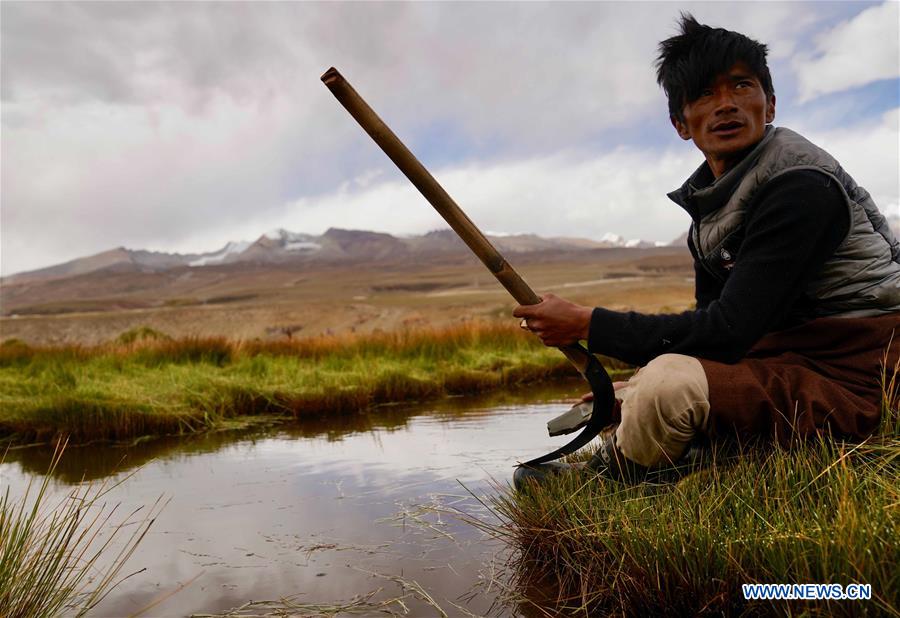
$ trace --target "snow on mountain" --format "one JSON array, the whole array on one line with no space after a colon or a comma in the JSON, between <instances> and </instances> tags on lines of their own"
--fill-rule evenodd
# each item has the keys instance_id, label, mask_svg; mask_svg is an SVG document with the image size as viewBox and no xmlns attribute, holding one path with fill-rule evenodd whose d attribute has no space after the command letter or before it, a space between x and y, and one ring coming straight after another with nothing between
<instances>
[{"instance_id":1,"label":"snow on mountain","mask_svg":"<svg viewBox=\"0 0 900 618\"><path fill-rule=\"evenodd\" d=\"M313 237L307 234L292 232L278 227L277 229L271 230L263 234L263 238L280 242L284 245L292 243L302 243L309 242Z\"/></svg>"},{"instance_id":2,"label":"snow on mountain","mask_svg":"<svg viewBox=\"0 0 900 618\"><path fill-rule=\"evenodd\" d=\"M605 233L599 240L600 243L613 247L634 248L646 248L654 246L653 243L640 239L626 239L620 235L612 233Z\"/></svg>"},{"instance_id":3,"label":"snow on mountain","mask_svg":"<svg viewBox=\"0 0 900 618\"><path fill-rule=\"evenodd\" d=\"M599 239L601 243L602 242L609 243L615 245L620 245L624 244L625 240L622 236L612 233L607 232Z\"/></svg>"},{"instance_id":4,"label":"snow on mountain","mask_svg":"<svg viewBox=\"0 0 900 618\"><path fill-rule=\"evenodd\" d=\"M310 241L297 241L295 242L286 242L283 248L288 251L312 251L321 249L322 245L318 243Z\"/></svg>"},{"instance_id":5,"label":"snow on mountain","mask_svg":"<svg viewBox=\"0 0 900 618\"><path fill-rule=\"evenodd\" d=\"M194 267L220 263L224 261L230 256L240 254L252 244L248 241L229 241L221 251L211 254L205 255L188 263L188 266Z\"/></svg>"},{"instance_id":6,"label":"snow on mountain","mask_svg":"<svg viewBox=\"0 0 900 618\"><path fill-rule=\"evenodd\" d=\"M307 234L292 232L279 228L266 232L257 242L262 241L270 241L265 243L268 247L274 245L285 251L316 251L322 248L322 245L315 240L318 238Z\"/></svg>"}]
</instances>

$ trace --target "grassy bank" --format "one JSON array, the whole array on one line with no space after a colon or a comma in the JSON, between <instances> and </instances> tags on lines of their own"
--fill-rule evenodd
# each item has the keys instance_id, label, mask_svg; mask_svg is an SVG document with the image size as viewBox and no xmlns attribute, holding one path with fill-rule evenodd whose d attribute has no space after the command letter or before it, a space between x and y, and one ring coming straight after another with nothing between
<instances>
[{"instance_id":1,"label":"grassy bank","mask_svg":"<svg viewBox=\"0 0 900 618\"><path fill-rule=\"evenodd\" d=\"M675 484L628 487L601 479L572 475L522 493L503 492L494 505L505 523L489 527L489 532L508 541L515 548L514 579L528 601L552 609L552 615L880 615L900 615L900 448L900 413L897 400L886 397L881 434L861 444L846 444L824 437L794 448L745 447L737 454L720 454ZM871 583L871 601L744 601L741 585L747 583Z\"/></svg>"},{"instance_id":2,"label":"grassy bank","mask_svg":"<svg viewBox=\"0 0 900 618\"><path fill-rule=\"evenodd\" d=\"M387 333L364 336L325 337L276 342L238 342L220 338L189 338L173 340L145 328L125 333L117 341L101 346L32 347L13 340L0 345L0 441L16 444L50 441L64 434L75 444L95 440L130 440L141 436L195 432L218 427L231 420L262 415L304 416L354 412L379 404L411 401L476 392L575 373L558 351L546 348L512 324L470 323L445 329Z\"/></svg>"}]
</instances>

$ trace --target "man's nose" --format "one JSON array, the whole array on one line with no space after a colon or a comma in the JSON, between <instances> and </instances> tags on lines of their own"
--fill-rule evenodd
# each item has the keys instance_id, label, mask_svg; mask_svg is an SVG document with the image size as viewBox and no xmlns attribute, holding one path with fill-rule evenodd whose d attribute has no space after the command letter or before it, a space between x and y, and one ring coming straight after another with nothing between
<instances>
[{"instance_id":1,"label":"man's nose","mask_svg":"<svg viewBox=\"0 0 900 618\"><path fill-rule=\"evenodd\" d=\"M730 88L721 88L714 91L715 113L718 114L731 112L737 109L737 107L735 103L734 94Z\"/></svg>"}]
</instances>

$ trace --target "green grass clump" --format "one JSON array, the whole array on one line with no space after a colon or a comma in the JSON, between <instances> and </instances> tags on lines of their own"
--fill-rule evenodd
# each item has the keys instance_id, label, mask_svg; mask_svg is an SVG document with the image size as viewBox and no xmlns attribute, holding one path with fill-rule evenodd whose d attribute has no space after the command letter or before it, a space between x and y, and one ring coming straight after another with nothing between
<instances>
[{"instance_id":1,"label":"green grass clump","mask_svg":"<svg viewBox=\"0 0 900 618\"><path fill-rule=\"evenodd\" d=\"M76 486L55 504L51 501L49 490L52 474L60 460L65 446L57 446L49 470L36 490L30 481L24 495L13 500L8 486L0 498L0 615L9 618L39 618L67 613L82 616L95 606L120 582L128 576L120 577L121 570L148 530L161 506L159 501L150 509L138 509L119 522L114 521L116 508L107 508L101 500L114 486L84 484Z\"/></svg>"},{"instance_id":2,"label":"green grass clump","mask_svg":"<svg viewBox=\"0 0 900 618\"><path fill-rule=\"evenodd\" d=\"M171 338L158 330L145 326L136 327L124 332L116 338L116 343L127 345L142 341L149 340L157 341L158 340L170 340Z\"/></svg>"},{"instance_id":3,"label":"green grass clump","mask_svg":"<svg viewBox=\"0 0 900 618\"><path fill-rule=\"evenodd\" d=\"M375 405L473 393L575 373L563 356L512 324L468 323L450 328L269 342L238 342L220 338L186 338L175 340L145 328L130 331L109 344L91 347L79 346L33 347L20 342L0 344L0 441L17 444L51 441L65 435L78 444L95 440L126 440L148 435L188 433L214 428L233 418L267 415L299 417L361 410Z\"/></svg>"},{"instance_id":4,"label":"green grass clump","mask_svg":"<svg viewBox=\"0 0 900 618\"><path fill-rule=\"evenodd\" d=\"M881 432L862 443L850 444L822 436L787 448L757 445L716 454L675 483L629 486L580 474L567 475L521 492L503 491L493 504L504 523L487 526L489 532L508 541L517 553L511 562L517 587L529 603L554 608L551 613L563 615L890 615L900 615L900 451L900 413L895 370L893 377L886 376ZM748 583L871 583L871 601L744 601L741 585Z\"/></svg>"}]
</instances>

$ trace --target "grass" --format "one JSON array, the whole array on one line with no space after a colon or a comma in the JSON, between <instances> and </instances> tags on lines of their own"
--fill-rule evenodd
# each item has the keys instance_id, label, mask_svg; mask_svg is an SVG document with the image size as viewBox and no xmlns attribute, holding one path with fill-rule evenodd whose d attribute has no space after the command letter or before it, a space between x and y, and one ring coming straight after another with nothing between
<instances>
[{"instance_id":1,"label":"grass","mask_svg":"<svg viewBox=\"0 0 900 618\"><path fill-rule=\"evenodd\" d=\"M161 506L160 501L150 509L137 509L120 522L115 523L116 507L109 508L100 501L117 484L81 485L74 487L54 505L49 492L51 476L63 453L64 444L57 446L48 471L36 489L30 481L23 497L13 500L8 486L0 499L0 615L9 618L45 617L66 612L80 617L96 606L119 583L131 575L120 577L122 569L148 530Z\"/></svg>"},{"instance_id":2,"label":"grass","mask_svg":"<svg viewBox=\"0 0 900 618\"><path fill-rule=\"evenodd\" d=\"M879 434L855 445L822 436L792 448L742 446L737 452L719 452L676 483L629 486L573 474L523 492L501 491L492 504L501 524L475 523L515 549L510 565L520 600L545 615L805 615L900 615L900 449L900 402L897 395L898 375L896 366L892 374L885 372L882 424ZM871 583L872 600L753 602L743 600L741 583Z\"/></svg>"},{"instance_id":3,"label":"grass","mask_svg":"<svg viewBox=\"0 0 900 618\"><path fill-rule=\"evenodd\" d=\"M192 433L219 427L231 419L273 415L296 418L354 412L381 404L466 394L575 373L558 351L546 348L511 323L470 322L448 328L382 333L364 336L335 336L268 342L231 341L221 337L171 339L149 328L134 329L105 345L33 347L12 339L0 345L0 440L14 445L52 441L64 435L77 444L98 440L132 440L142 436Z\"/></svg>"}]
</instances>

